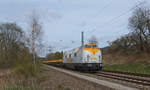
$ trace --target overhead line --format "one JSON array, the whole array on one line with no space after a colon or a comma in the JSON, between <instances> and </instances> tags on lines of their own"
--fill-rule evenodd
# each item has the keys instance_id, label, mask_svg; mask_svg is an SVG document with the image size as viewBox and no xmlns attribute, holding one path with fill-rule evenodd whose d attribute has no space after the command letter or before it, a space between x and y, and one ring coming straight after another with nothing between
<instances>
[{"instance_id":1,"label":"overhead line","mask_svg":"<svg viewBox=\"0 0 150 90\"><path fill-rule=\"evenodd\" d=\"M141 1L137 1L139 2L139 4L125 12L113 18L104 24L108 24L109 23L110 24L114 21L123 16L127 14L136 8L140 5L141 5L145 2ZM97 30L95 28L90 31L87 32L91 32L91 33Z\"/></svg>"},{"instance_id":2,"label":"overhead line","mask_svg":"<svg viewBox=\"0 0 150 90\"><path fill-rule=\"evenodd\" d=\"M113 18L104 24L102 27L104 27L105 24L110 24L114 21L123 16L127 14L133 10L140 5L144 3L139 1L138 0L139 4L125 12ZM95 29L93 30L91 31L93 32L97 30Z\"/></svg>"},{"instance_id":3,"label":"overhead line","mask_svg":"<svg viewBox=\"0 0 150 90\"><path fill-rule=\"evenodd\" d=\"M99 10L98 9L98 13L92 17L91 22L93 19L93 18L97 17L101 12L102 14L102 10L103 10L109 6L112 2L114 0L109 0L111 1ZM86 24L83 28L86 26L87 26ZM88 22L87 20L86 22ZM87 32L87 31L86 30L86 32Z\"/></svg>"}]
</instances>

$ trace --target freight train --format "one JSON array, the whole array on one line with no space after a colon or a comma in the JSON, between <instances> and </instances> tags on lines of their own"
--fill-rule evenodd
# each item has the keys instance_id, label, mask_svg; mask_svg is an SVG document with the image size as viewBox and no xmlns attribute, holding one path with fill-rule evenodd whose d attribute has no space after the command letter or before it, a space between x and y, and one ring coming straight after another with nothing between
<instances>
[{"instance_id":1,"label":"freight train","mask_svg":"<svg viewBox=\"0 0 150 90\"><path fill-rule=\"evenodd\" d=\"M63 59L61 60L54 60L44 61L44 63L45 63L56 66L64 67L72 69L81 70L92 71L96 71L101 70L103 65L102 64L102 53L100 49L96 44L87 44L85 45L84 45L69 51L65 51L63 54Z\"/></svg>"}]
</instances>

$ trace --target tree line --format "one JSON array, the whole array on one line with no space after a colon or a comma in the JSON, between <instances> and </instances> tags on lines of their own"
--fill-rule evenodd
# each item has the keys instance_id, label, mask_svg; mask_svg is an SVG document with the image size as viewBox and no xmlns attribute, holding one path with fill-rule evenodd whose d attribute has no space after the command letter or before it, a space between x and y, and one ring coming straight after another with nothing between
<instances>
[{"instance_id":1,"label":"tree line","mask_svg":"<svg viewBox=\"0 0 150 90\"><path fill-rule=\"evenodd\" d=\"M116 40L109 43L110 44L108 52L113 53L111 52L122 53L130 54L133 53L150 53L150 9L142 6L141 7L137 7L133 12L131 18L130 16L128 25L130 32L127 34L117 39Z\"/></svg>"},{"instance_id":2,"label":"tree line","mask_svg":"<svg viewBox=\"0 0 150 90\"><path fill-rule=\"evenodd\" d=\"M46 56L46 60L56 60L63 59L63 52L58 52L58 51L54 53L48 53Z\"/></svg>"},{"instance_id":3,"label":"tree line","mask_svg":"<svg viewBox=\"0 0 150 90\"><path fill-rule=\"evenodd\" d=\"M27 30L23 30L20 26L15 23L1 23L0 26L0 69L3 68L9 68L14 69L20 72L28 74L32 74L38 69L35 69L40 67L35 67L38 65L39 59L38 53L40 48L42 35L42 27L38 20L37 16L34 13L30 18L29 28L28 34L24 31L28 31Z\"/></svg>"}]
</instances>

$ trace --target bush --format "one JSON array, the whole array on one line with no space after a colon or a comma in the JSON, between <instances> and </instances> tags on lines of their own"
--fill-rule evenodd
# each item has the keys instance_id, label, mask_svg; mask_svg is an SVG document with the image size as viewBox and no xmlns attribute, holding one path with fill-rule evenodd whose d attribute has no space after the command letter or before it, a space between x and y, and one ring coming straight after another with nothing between
<instances>
[{"instance_id":1,"label":"bush","mask_svg":"<svg viewBox=\"0 0 150 90\"><path fill-rule=\"evenodd\" d=\"M31 54L28 52L22 51L22 53L18 54L18 58L15 62L15 64L13 68L13 70L19 74L24 75L26 77L30 77L37 76L35 75L41 71L41 64L37 62L35 65L34 62L33 62Z\"/></svg>"},{"instance_id":2,"label":"bush","mask_svg":"<svg viewBox=\"0 0 150 90\"><path fill-rule=\"evenodd\" d=\"M15 72L17 72L17 73L25 76L26 77L32 77L37 75L37 73L39 73L41 71L40 64L32 64L34 63L26 64L27 63L23 64L24 63L20 64L14 68Z\"/></svg>"},{"instance_id":3,"label":"bush","mask_svg":"<svg viewBox=\"0 0 150 90\"><path fill-rule=\"evenodd\" d=\"M34 64L32 60L27 60L29 59L25 60L20 61L22 62L17 63L17 64L14 69L17 73L24 75L26 77L31 77L36 76L41 70L42 72L41 68L41 64L39 63Z\"/></svg>"},{"instance_id":4,"label":"bush","mask_svg":"<svg viewBox=\"0 0 150 90\"><path fill-rule=\"evenodd\" d=\"M26 42L26 36L25 36L23 31L19 26L14 23L8 23L4 24L0 24L0 68L11 69L13 68L15 71L20 73L26 76L26 77L31 76L35 76L36 73L39 72L40 68L40 65L38 64L33 64L32 57L32 53L31 55L30 51L25 42Z\"/></svg>"}]
</instances>

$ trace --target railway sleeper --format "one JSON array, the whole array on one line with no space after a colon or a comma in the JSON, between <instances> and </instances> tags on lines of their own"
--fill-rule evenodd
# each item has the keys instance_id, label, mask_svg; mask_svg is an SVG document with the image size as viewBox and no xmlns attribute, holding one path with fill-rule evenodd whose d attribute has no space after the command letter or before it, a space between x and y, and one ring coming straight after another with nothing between
<instances>
[{"instance_id":1,"label":"railway sleeper","mask_svg":"<svg viewBox=\"0 0 150 90\"><path fill-rule=\"evenodd\" d=\"M122 77L116 76L118 77L114 76L106 75L98 74L98 76L107 77L105 78L110 78L123 81L134 83L141 85L148 86L150 86L150 83L142 82L144 81L139 81L134 79Z\"/></svg>"}]
</instances>

